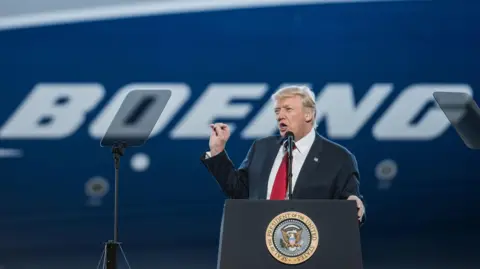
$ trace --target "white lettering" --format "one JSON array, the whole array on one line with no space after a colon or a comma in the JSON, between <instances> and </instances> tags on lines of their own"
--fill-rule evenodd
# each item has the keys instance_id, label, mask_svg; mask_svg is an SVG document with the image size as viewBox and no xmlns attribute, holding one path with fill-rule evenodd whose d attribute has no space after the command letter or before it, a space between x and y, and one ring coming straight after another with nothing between
<instances>
[{"instance_id":1,"label":"white lettering","mask_svg":"<svg viewBox=\"0 0 480 269\"><path fill-rule=\"evenodd\" d=\"M111 100L109 103L92 123L89 129L90 135L95 138L100 139L103 137L125 98L130 91L142 89L145 90L164 90L166 89L171 90L171 97L162 114L159 118L150 135L152 137L160 133L176 114L190 96L190 88L185 84L163 84L161 83L149 84L136 83L127 85L120 89Z\"/></svg>"},{"instance_id":2,"label":"white lettering","mask_svg":"<svg viewBox=\"0 0 480 269\"><path fill-rule=\"evenodd\" d=\"M5 139L13 138L18 139L60 139L68 137L76 131L84 122L86 113L90 111L103 97L105 92L103 87L99 84L48 84L37 84L23 102L0 130L0 138Z\"/></svg>"},{"instance_id":3,"label":"white lettering","mask_svg":"<svg viewBox=\"0 0 480 269\"><path fill-rule=\"evenodd\" d=\"M104 86L94 83L56 84L42 83L36 85L22 103L0 129L0 139L60 139L68 137L78 130L85 120L86 114L95 108L105 94ZM443 134L450 124L442 111L436 105L426 106L433 103L433 92L438 91L464 92L472 96L473 92L469 85L459 84L414 84L403 90L394 102L373 127L372 132L375 140L432 140ZM181 119L169 135L173 139L207 139L211 131L207 126L219 118L227 120L243 119L253 110L252 104L245 102L231 102L240 99L260 100L268 89L268 84L211 84L193 106ZM355 92L350 84L327 84L317 96L317 122L325 120L327 136L334 138L350 139L355 137L393 90L392 84L374 84L359 102L355 101ZM127 85L119 90L91 124L88 131L92 137L99 138L103 136L124 99L129 92L136 89L169 89L173 92L171 98L154 128L150 137L163 131L189 98L191 93L189 86L183 83L175 84L153 83L151 84L133 84ZM254 139L274 134L277 130L272 100L269 99L240 135L244 139ZM234 132L236 125L227 122ZM281 87L291 84L282 84Z\"/></svg>"},{"instance_id":4,"label":"white lettering","mask_svg":"<svg viewBox=\"0 0 480 269\"><path fill-rule=\"evenodd\" d=\"M197 101L190 111L186 114L171 133L171 137L176 139L181 138L188 138L193 139L208 138L211 131L208 125L212 123L219 117L238 119L244 118L252 109L252 104L229 104L236 98L240 98L257 99L263 96L268 88L267 84L211 84L205 92ZM233 134L235 128L234 123L228 123Z\"/></svg>"},{"instance_id":5,"label":"white lettering","mask_svg":"<svg viewBox=\"0 0 480 269\"><path fill-rule=\"evenodd\" d=\"M328 137L344 139L350 139L356 136L360 130L371 117L372 115L384 101L394 88L391 84L374 84L357 105L355 101L354 90L352 86L348 84L328 84L317 98L316 102L317 108L317 123L324 119L326 120L326 132Z\"/></svg>"},{"instance_id":6,"label":"white lettering","mask_svg":"<svg viewBox=\"0 0 480 269\"><path fill-rule=\"evenodd\" d=\"M414 124L412 122L426 106L434 100L433 93L437 91L462 92L472 95L472 90L468 85L458 84L416 84L408 87L399 95L394 103L386 110L384 114L373 127L373 136L378 140L431 140L436 138L443 134L450 125L449 121L438 106L434 106L428 110L418 123Z\"/></svg>"}]
</instances>

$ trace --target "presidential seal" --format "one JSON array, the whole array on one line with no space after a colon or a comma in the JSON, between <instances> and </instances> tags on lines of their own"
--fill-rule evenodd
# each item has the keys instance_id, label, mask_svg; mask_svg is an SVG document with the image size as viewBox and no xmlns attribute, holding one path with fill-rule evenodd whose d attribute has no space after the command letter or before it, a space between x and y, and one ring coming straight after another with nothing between
<instances>
[{"instance_id":1,"label":"presidential seal","mask_svg":"<svg viewBox=\"0 0 480 269\"><path fill-rule=\"evenodd\" d=\"M297 212L292 211L282 213L275 217L268 225L266 233L266 245L271 255L277 260L282 263L292 265L303 263L312 257L316 250L318 245L318 231L316 226L310 218L304 214Z\"/></svg>"}]
</instances>

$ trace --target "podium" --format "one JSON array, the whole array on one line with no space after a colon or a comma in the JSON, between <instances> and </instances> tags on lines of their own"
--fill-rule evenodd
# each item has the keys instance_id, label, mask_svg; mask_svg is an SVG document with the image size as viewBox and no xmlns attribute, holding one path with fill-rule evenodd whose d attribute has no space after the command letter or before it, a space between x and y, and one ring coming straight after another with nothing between
<instances>
[{"instance_id":1,"label":"podium","mask_svg":"<svg viewBox=\"0 0 480 269\"><path fill-rule=\"evenodd\" d=\"M226 200L222 219L217 269L272 269L276 268L321 269L363 269L357 208L354 201L340 200L286 200L282 201L262 200Z\"/></svg>"}]
</instances>

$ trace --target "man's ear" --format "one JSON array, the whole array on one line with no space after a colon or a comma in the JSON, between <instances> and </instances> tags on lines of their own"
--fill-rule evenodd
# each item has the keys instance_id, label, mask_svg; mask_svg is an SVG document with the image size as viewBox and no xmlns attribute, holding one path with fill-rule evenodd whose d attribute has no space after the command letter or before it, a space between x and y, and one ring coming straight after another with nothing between
<instances>
[{"instance_id":1,"label":"man's ear","mask_svg":"<svg viewBox=\"0 0 480 269\"><path fill-rule=\"evenodd\" d=\"M308 112L305 113L305 118L306 122L311 122L313 119L313 115L312 113L308 111Z\"/></svg>"}]
</instances>

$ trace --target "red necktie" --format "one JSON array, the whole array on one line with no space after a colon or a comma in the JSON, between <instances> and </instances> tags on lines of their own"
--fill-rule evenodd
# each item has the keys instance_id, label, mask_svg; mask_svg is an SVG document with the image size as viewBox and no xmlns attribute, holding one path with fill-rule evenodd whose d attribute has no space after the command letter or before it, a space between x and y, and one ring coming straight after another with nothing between
<instances>
[{"instance_id":1,"label":"red necktie","mask_svg":"<svg viewBox=\"0 0 480 269\"><path fill-rule=\"evenodd\" d=\"M270 197L270 200L285 200L286 195L287 191L287 163L288 155L286 152L284 155L276 176ZM292 150L295 149L295 145L294 145Z\"/></svg>"}]
</instances>

